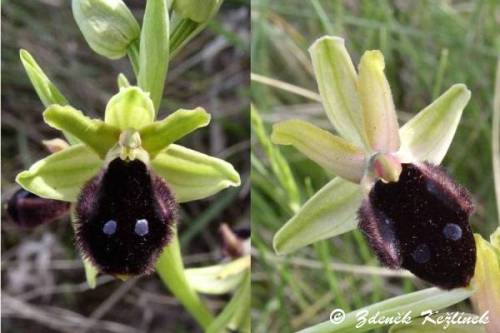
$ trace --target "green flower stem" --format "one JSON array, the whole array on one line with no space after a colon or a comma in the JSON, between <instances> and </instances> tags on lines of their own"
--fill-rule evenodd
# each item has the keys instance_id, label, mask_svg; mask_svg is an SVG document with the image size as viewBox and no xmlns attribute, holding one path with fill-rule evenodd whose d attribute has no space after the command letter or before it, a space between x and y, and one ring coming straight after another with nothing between
<instances>
[{"instance_id":1,"label":"green flower stem","mask_svg":"<svg viewBox=\"0 0 500 333\"><path fill-rule=\"evenodd\" d=\"M202 302L199 296L189 284L185 273L176 228L175 228L173 237L169 245L164 250L160 257L156 267L158 273L161 279L174 295L193 316L204 329L208 328L214 319L212 314Z\"/></svg>"},{"instance_id":2,"label":"green flower stem","mask_svg":"<svg viewBox=\"0 0 500 333\"><path fill-rule=\"evenodd\" d=\"M150 153L153 158L170 144L176 141L195 130L208 125L210 121L210 115L203 108L199 107L198 108L191 110L182 109L178 110L162 120L141 128L140 132L143 143L143 147Z\"/></svg>"},{"instance_id":3,"label":"green flower stem","mask_svg":"<svg viewBox=\"0 0 500 333\"><path fill-rule=\"evenodd\" d=\"M127 52L128 57L132 66L134 73L137 76L139 72L139 49L140 41L141 40L137 39L129 45Z\"/></svg>"}]
</instances>

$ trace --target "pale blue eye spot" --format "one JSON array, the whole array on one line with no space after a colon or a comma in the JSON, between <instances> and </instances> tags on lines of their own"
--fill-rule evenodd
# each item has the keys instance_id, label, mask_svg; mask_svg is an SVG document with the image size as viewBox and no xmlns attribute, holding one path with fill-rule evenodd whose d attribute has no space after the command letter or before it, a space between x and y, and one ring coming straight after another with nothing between
<instances>
[{"instance_id":1,"label":"pale blue eye spot","mask_svg":"<svg viewBox=\"0 0 500 333\"><path fill-rule=\"evenodd\" d=\"M446 238L455 241L459 240L462 236L462 230L460 226L456 224L452 223L447 223L449 224L446 224L442 231L445 237Z\"/></svg>"},{"instance_id":2,"label":"pale blue eye spot","mask_svg":"<svg viewBox=\"0 0 500 333\"><path fill-rule=\"evenodd\" d=\"M113 235L116 231L117 227L117 225L116 221L112 220L108 220L104 225L102 230L104 234L108 235L109 236Z\"/></svg>"},{"instance_id":3,"label":"pale blue eye spot","mask_svg":"<svg viewBox=\"0 0 500 333\"><path fill-rule=\"evenodd\" d=\"M431 254L429 247L427 244L423 243L423 244L418 245L411 254L412 257L415 262L420 264L424 264L428 262L430 260Z\"/></svg>"},{"instance_id":4,"label":"pale blue eye spot","mask_svg":"<svg viewBox=\"0 0 500 333\"><path fill-rule=\"evenodd\" d=\"M149 231L148 221L145 219L140 219L136 222L134 231L137 235L141 236L145 236Z\"/></svg>"}]
</instances>

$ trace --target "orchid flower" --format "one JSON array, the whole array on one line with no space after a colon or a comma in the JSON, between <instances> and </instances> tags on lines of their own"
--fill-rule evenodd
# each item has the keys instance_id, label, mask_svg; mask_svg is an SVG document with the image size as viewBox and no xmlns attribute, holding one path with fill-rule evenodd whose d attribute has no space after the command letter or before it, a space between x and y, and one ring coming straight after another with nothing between
<instances>
[{"instance_id":1,"label":"orchid flower","mask_svg":"<svg viewBox=\"0 0 500 333\"><path fill-rule=\"evenodd\" d=\"M309 244L345 233L357 227L356 215L368 187L377 178L388 182L397 181L401 172L401 163L418 163L426 161L437 165L441 163L452 141L464 109L470 98L470 91L462 84L456 84L399 129L390 88L384 73L384 60L380 51L368 51L362 56L357 73L341 38L326 36L318 40L309 48L323 105L328 118L339 135L335 135L308 122L294 119L275 124L271 139L275 144L292 145L302 153L336 176L307 201L297 213L274 236L274 249L281 254L289 253Z\"/></svg>"},{"instance_id":2,"label":"orchid flower","mask_svg":"<svg viewBox=\"0 0 500 333\"><path fill-rule=\"evenodd\" d=\"M191 110L180 109L161 120L155 121L155 111L149 94L134 86L122 86L117 94L110 99L105 110L104 120L89 118L80 111L69 105L49 104L43 114L45 122L50 126L60 130L79 142L53 154L35 163L28 169L18 174L15 180L26 190L44 198L76 203L81 218L94 219L87 215L97 214L93 212L97 206L88 203L96 194L95 190L109 178L110 193L120 186L120 181L126 182L127 169L121 161L129 161L129 166L136 165L128 171L148 174L130 180L149 179L149 172L160 181L153 180L154 184L165 183L158 188L152 188L156 196L169 190L171 193L158 198L168 197L169 205L206 198L229 186L238 186L241 182L239 176L230 163L173 143L196 129L209 125L210 116L202 107ZM30 77L37 77L55 90L34 60L26 51L21 51L21 57ZM134 191L129 193L132 197L141 198L141 189L149 185L138 182ZM105 233L115 233L116 223L101 226ZM89 253L87 239L77 239L85 253ZM116 171L117 180L113 181L109 175ZM132 212L136 206L130 205L126 212ZM109 205L117 204L113 198L109 198ZM142 232L146 232L148 225L143 223ZM164 246L166 242L159 242Z\"/></svg>"},{"instance_id":3,"label":"orchid flower","mask_svg":"<svg viewBox=\"0 0 500 333\"><path fill-rule=\"evenodd\" d=\"M358 225L382 263L391 268L406 268L421 278L445 289L467 286L474 273L476 257L476 247L468 219L473 210L473 205L467 190L454 182L438 165L444 157L450 145L464 109L471 95L463 84L455 85L403 126L399 126L390 88L384 73L384 59L381 51L366 51L361 58L357 73L341 38L328 36L319 39L309 48L322 102L327 115L338 135L333 134L306 121L294 119L274 124L271 139L276 144L291 145L331 173L337 175L304 204L302 208L275 234L273 246L278 253L288 253L308 244L352 230Z\"/></svg>"},{"instance_id":4,"label":"orchid flower","mask_svg":"<svg viewBox=\"0 0 500 333\"><path fill-rule=\"evenodd\" d=\"M470 93L464 85L455 85L401 128L398 125L389 87L383 73L383 59L379 51L369 51L362 56L358 75L345 49L343 40L335 37L322 37L310 49L322 99L326 112L337 131L342 137L334 135L309 123L299 120L289 120L275 125L272 137L274 143L292 145L307 156L337 176L315 194L274 237L274 248L279 253L288 253L316 241L335 236L355 228L357 224L357 212L363 227L363 218L380 219L376 223L385 222L383 217L375 216L377 212L363 213L363 209L372 209L372 198L382 190L401 187L399 193L414 191L410 186L402 186L398 183L405 183L405 170L415 165L422 170L442 161L450 145L464 109L470 97ZM426 312L440 310L470 297L477 313L466 315L476 320L486 313L487 323L470 325L452 324L449 328L469 332L498 332L500 265L500 228L486 242L480 235L474 234L473 242L474 256L477 248L477 261L472 262L473 280L462 288L447 290L431 288L392 298L346 314L340 322L333 324L331 320L300 330L304 333L356 331L363 332L385 325L378 322L356 327L359 310L389 318L408 312L415 318ZM443 170L434 168L434 181L458 193L437 194L441 200L453 205L453 209L467 218L473 208L465 189L450 181ZM410 325L402 324L391 327L390 332L425 332L435 330L435 325L423 325L423 319ZM441 233L450 240L463 242L463 232L473 235L468 224L464 224L466 231L447 224ZM381 199L399 205L404 199L394 196ZM427 184L433 184L432 178L417 173L418 179L425 179ZM429 199L412 193L416 202ZM426 251L420 251L418 259L426 258ZM424 190L432 193L434 189L430 186ZM376 230L391 233L390 228ZM385 254L390 253L390 249L386 249Z\"/></svg>"}]
</instances>

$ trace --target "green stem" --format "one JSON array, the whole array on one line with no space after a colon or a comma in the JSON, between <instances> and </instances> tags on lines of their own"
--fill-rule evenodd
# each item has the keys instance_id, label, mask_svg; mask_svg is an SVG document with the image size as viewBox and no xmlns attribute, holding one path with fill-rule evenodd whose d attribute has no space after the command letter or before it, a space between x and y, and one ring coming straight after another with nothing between
<instances>
[{"instance_id":1,"label":"green stem","mask_svg":"<svg viewBox=\"0 0 500 333\"><path fill-rule=\"evenodd\" d=\"M139 71L139 49L140 41L141 40L137 39L131 43L128 48L127 53L134 72L134 73L137 78Z\"/></svg>"},{"instance_id":2,"label":"green stem","mask_svg":"<svg viewBox=\"0 0 500 333\"><path fill-rule=\"evenodd\" d=\"M202 302L199 296L189 284L186 277L180 249L179 242L177 235L177 231L175 228L173 237L169 245L164 250L160 257L156 267L157 272L164 283L191 314L204 329L208 328L214 319L212 314Z\"/></svg>"}]
</instances>

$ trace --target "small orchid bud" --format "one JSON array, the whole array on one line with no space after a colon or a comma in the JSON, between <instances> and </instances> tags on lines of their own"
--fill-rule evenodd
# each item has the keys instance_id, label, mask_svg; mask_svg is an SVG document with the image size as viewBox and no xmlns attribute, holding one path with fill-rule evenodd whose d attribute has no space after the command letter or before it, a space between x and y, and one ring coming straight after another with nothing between
<instances>
[{"instance_id":1,"label":"small orchid bud","mask_svg":"<svg viewBox=\"0 0 500 333\"><path fill-rule=\"evenodd\" d=\"M155 263L160 253L168 243L172 235L172 228L175 222L176 204L170 189L165 182L151 171L147 165L140 160L127 161L117 158L110 162L104 170L85 185L76 206L76 237L77 243L84 256L88 259L104 273L123 278L132 275L146 274L152 272Z\"/></svg>"},{"instance_id":2,"label":"small orchid bud","mask_svg":"<svg viewBox=\"0 0 500 333\"><path fill-rule=\"evenodd\" d=\"M179 16L183 18L188 18L196 22L200 23L208 21L214 13L214 11L218 9L221 3L221 0L175 0L174 3L174 9Z\"/></svg>"},{"instance_id":3,"label":"small orchid bud","mask_svg":"<svg viewBox=\"0 0 500 333\"><path fill-rule=\"evenodd\" d=\"M117 59L126 55L129 45L134 41L139 38L140 32L140 27L133 15L124 2L120 0L72 0L72 8L74 17L78 26L87 42L92 50L101 55L110 59Z\"/></svg>"},{"instance_id":4,"label":"small orchid bud","mask_svg":"<svg viewBox=\"0 0 500 333\"><path fill-rule=\"evenodd\" d=\"M417 164L404 164L398 181L387 183L380 180L376 182L359 210L359 226L382 263L391 268L405 268L417 276L444 289L449 289L467 286L473 276L476 259L476 248L473 235L468 220L473 210L472 202L465 188L457 184L440 168L428 163Z\"/></svg>"},{"instance_id":5,"label":"small orchid bud","mask_svg":"<svg viewBox=\"0 0 500 333\"><path fill-rule=\"evenodd\" d=\"M15 193L7 203L7 215L9 220L13 223L23 228L33 228L43 224L52 222L60 218L69 212L70 207L70 203L51 199L42 198L21 188L17 191Z\"/></svg>"}]
</instances>

